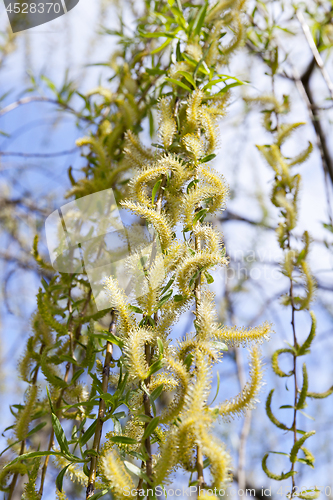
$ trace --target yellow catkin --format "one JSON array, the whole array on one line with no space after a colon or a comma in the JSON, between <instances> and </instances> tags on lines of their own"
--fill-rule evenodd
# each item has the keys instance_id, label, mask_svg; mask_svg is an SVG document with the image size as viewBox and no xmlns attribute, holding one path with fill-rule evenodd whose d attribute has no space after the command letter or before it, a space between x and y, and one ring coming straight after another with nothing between
<instances>
[{"instance_id":1,"label":"yellow catkin","mask_svg":"<svg viewBox=\"0 0 333 500\"><path fill-rule=\"evenodd\" d=\"M196 254L196 255L187 257L179 267L177 273L177 280L179 288L184 294L190 293L193 288L194 284L193 278L198 271L202 271L204 269L208 269L217 265L223 266L228 263L227 259L220 253L213 253L209 254L203 251Z\"/></svg>"},{"instance_id":2,"label":"yellow catkin","mask_svg":"<svg viewBox=\"0 0 333 500\"><path fill-rule=\"evenodd\" d=\"M141 168L149 163L153 158L152 152L148 149L143 146L139 140L137 136L136 136L128 129L125 139L126 139L124 151L125 151L127 159L135 166Z\"/></svg>"},{"instance_id":3,"label":"yellow catkin","mask_svg":"<svg viewBox=\"0 0 333 500\"><path fill-rule=\"evenodd\" d=\"M162 98L159 102L160 123L159 128L159 133L166 150L172 143L177 130L176 122L173 113L171 105L170 99L166 98Z\"/></svg>"},{"instance_id":4,"label":"yellow catkin","mask_svg":"<svg viewBox=\"0 0 333 500\"><path fill-rule=\"evenodd\" d=\"M217 336L218 324L217 320L218 320L214 299L214 294L210 292L205 290L202 294L200 302L197 307L196 313L196 317L197 335L199 340L202 341L206 340L208 338L213 338Z\"/></svg>"},{"instance_id":5,"label":"yellow catkin","mask_svg":"<svg viewBox=\"0 0 333 500\"><path fill-rule=\"evenodd\" d=\"M162 484L167 478L173 470L178 461L178 441L176 432L170 432L167 440L162 446L160 450L160 455L155 467L154 479L154 483L156 486Z\"/></svg>"},{"instance_id":6,"label":"yellow catkin","mask_svg":"<svg viewBox=\"0 0 333 500\"><path fill-rule=\"evenodd\" d=\"M24 440L28 431L30 421L33 411L34 406L37 399L38 391L38 387L35 385L33 385L28 388L26 395L24 408L20 412L17 420L15 426L15 432L18 440Z\"/></svg>"},{"instance_id":7,"label":"yellow catkin","mask_svg":"<svg viewBox=\"0 0 333 500\"><path fill-rule=\"evenodd\" d=\"M231 480L231 457L221 442L220 444L214 435L214 437L201 429L201 433L199 430L199 442L202 448L202 452L210 460L210 469L213 479L213 487L220 488L225 487Z\"/></svg>"},{"instance_id":8,"label":"yellow catkin","mask_svg":"<svg viewBox=\"0 0 333 500\"><path fill-rule=\"evenodd\" d=\"M243 390L234 398L223 403L219 407L219 413L227 420L235 416L240 416L244 414L245 410L253 409L258 401L257 399L261 386L263 375L262 365L259 348L255 345L250 353L250 379L246 384Z\"/></svg>"},{"instance_id":9,"label":"yellow catkin","mask_svg":"<svg viewBox=\"0 0 333 500\"><path fill-rule=\"evenodd\" d=\"M194 416L200 412L205 405L210 392L211 384L211 377L210 364L203 354L198 349L195 356L196 368L196 379L194 383L189 384L184 399L185 403L184 407L184 411Z\"/></svg>"},{"instance_id":10,"label":"yellow catkin","mask_svg":"<svg viewBox=\"0 0 333 500\"><path fill-rule=\"evenodd\" d=\"M253 343L257 343L261 344L264 340L268 341L272 332L272 325L265 321L261 326L245 328L246 327L234 327L224 326L214 331L214 336L215 338L224 342L231 346L236 347L249 345Z\"/></svg>"},{"instance_id":11,"label":"yellow catkin","mask_svg":"<svg viewBox=\"0 0 333 500\"><path fill-rule=\"evenodd\" d=\"M111 449L101 458L100 463L101 470L103 475L107 481L114 494L116 498L123 499L128 498L128 494L126 497L126 491L129 491L135 488L135 485L130 475L126 470L124 465L117 452L113 449Z\"/></svg>"},{"instance_id":12,"label":"yellow catkin","mask_svg":"<svg viewBox=\"0 0 333 500\"><path fill-rule=\"evenodd\" d=\"M125 361L129 372L132 377L136 379L137 378L144 380L147 378L148 370L148 366L144 354L144 347L147 342L152 340L153 336L151 331L142 328L138 328L130 331L123 350L125 357Z\"/></svg>"},{"instance_id":13,"label":"yellow catkin","mask_svg":"<svg viewBox=\"0 0 333 500\"><path fill-rule=\"evenodd\" d=\"M204 96L203 92L199 89L197 89L190 95L186 111L187 119L190 125L194 127L198 127L200 124L200 107L202 100Z\"/></svg>"},{"instance_id":14,"label":"yellow catkin","mask_svg":"<svg viewBox=\"0 0 333 500\"><path fill-rule=\"evenodd\" d=\"M188 152L194 159L196 163L204 156L205 152L203 144L196 134L191 133L187 133L183 138L182 141L185 147Z\"/></svg>"},{"instance_id":15,"label":"yellow catkin","mask_svg":"<svg viewBox=\"0 0 333 500\"><path fill-rule=\"evenodd\" d=\"M217 146L217 133L218 129L217 128L216 123L211 113L207 110L203 108L200 112L200 120L205 133L206 140L205 151L206 156L213 153Z\"/></svg>"},{"instance_id":16,"label":"yellow catkin","mask_svg":"<svg viewBox=\"0 0 333 500\"><path fill-rule=\"evenodd\" d=\"M163 213L159 214L154 210L148 208L141 204L129 201L120 202L122 206L132 211L138 215L150 221L158 233L161 241L161 245L164 250L171 244L172 240L172 231L170 222L167 216Z\"/></svg>"},{"instance_id":17,"label":"yellow catkin","mask_svg":"<svg viewBox=\"0 0 333 500\"><path fill-rule=\"evenodd\" d=\"M129 312L127 298L123 290L120 288L117 280L111 277L105 281L105 288L110 298L110 305L118 311L118 332L125 336L127 336L128 331L134 326L135 322L133 315Z\"/></svg>"},{"instance_id":18,"label":"yellow catkin","mask_svg":"<svg viewBox=\"0 0 333 500\"><path fill-rule=\"evenodd\" d=\"M186 392L189 382L189 374L186 369L185 365L180 361L175 360L173 357L167 357L166 361L168 365L168 369L174 374L178 382L175 396L168 408L165 409L162 413L160 420L161 423L165 423L168 422L178 415L184 403L184 395Z\"/></svg>"}]
</instances>

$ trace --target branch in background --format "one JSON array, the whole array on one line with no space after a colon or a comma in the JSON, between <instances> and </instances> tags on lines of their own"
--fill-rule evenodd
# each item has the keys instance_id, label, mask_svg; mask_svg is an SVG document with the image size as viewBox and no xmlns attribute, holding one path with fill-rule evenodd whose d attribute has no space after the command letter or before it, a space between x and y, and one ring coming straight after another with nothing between
<instances>
[{"instance_id":1,"label":"branch in background","mask_svg":"<svg viewBox=\"0 0 333 500\"><path fill-rule=\"evenodd\" d=\"M324 64L317 47L313 39L309 28L305 21L303 14L299 9L296 14L296 15L301 25L309 46L313 55L315 61L320 70L325 81L331 96L332 101L333 99L333 84L324 65Z\"/></svg>"},{"instance_id":2,"label":"branch in background","mask_svg":"<svg viewBox=\"0 0 333 500\"><path fill-rule=\"evenodd\" d=\"M63 103L58 100L40 96L30 96L25 98L20 99L0 110L0 117L9 112L12 111L18 107L27 104L34 102L44 102L54 104L72 113L77 117L84 120L91 122L91 120L86 117L82 116L74 109L67 104Z\"/></svg>"},{"instance_id":3,"label":"branch in background","mask_svg":"<svg viewBox=\"0 0 333 500\"><path fill-rule=\"evenodd\" d=\"M12 152L4 152L0 151L0 156L12 156L28 158L45 158L54 157L73 154L77 152L79 148L75 147L74 149L51 153L34 153Z\"/></svg>"}]
</instances>

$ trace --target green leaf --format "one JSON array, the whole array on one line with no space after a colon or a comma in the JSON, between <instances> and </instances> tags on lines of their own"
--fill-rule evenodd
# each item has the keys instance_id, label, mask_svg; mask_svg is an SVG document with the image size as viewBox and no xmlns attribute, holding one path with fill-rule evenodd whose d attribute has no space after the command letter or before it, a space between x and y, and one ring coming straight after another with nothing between
<instances>
[{"instance_id":1,"label":"green leaf","mask_svg":"<svg viewBox=\"0 0 333 500\"><path fill-rule=\"evenodd\" d=\"M112 442L122 444L137 444L137 440L134 439L126 436L114 436L109 439L112 441Z\"/></svg>"},{"instance_id":2,"label":"green leaf","mask_svg":"<svg viewBox=\"0 0 333 500\"><path fill-rule=\"evenodd\" d=\"M164 384L163 383L156 387L150 395L150 399L154 401L160 396L163 391Z\"/></svg>"},{"instance_id":3,"label":"green leaf","mask_svg":"<svg viewBox=\"0 0 333 500\"><path fill-rule=\"evenodd\" d=\"M138 477L142 478L143 479L149 484L151 485L151 482L146 474L140 468L133 464L125 460L124 459L124 464L127 469Z\"/></svg>"},{"instance_id":4,"label":"green leaf","mask_svg":"<svg viewBox=\"0 0 333 500\"><path fill-rule=\"evenodd\" d=\"M174 301L176 302L180 302L184 300L184 299L183 295L175 295L174 297Z\"/></svg>"},{"instance_id":5,"label":"green leaf","mask_svg":"<svg viewBox=\"0 0 333 500\"><path fill-rule=\"evenodd\" d=\"M61 450L65 455L71 455L66 437L59 420L57 416L53 413L51 415L52 420L52 424L54 431L56 437Z\"/></svg>"},{"instance_id":6,"label":"green leaf","mask_svg":"<svg viewBox=\"0 0 333 500\"><path fill-rule=\"evenodd\" d=\"M73 384L84 372L85 371L84 368L80 368L82 369L77 370L74 374L71 381L71 384Z\"/></svg>"},{"instance_id":7,"label":"green leaf","mask_svg":"<svg viewBox=\"0 0 333 500\"><path fill-rule=\"evenodd\" d=\"M175 276L173 276L168 282L164 288L162 289L161 294L162 295L170 288L173 283L175 279Z\"/></svg>"},{"instance_id":8,"label":"green leaf","mask_svg":"<svg viewBox=\"0 0 333 500\"><path fill-rule=\"evenodd\" d=\"M174 39L175 37L175 33L163 32L144 32L140 30L139 31L139 32L142 37L149 38L157 38L164 37Z\"/></svg>"},{"instance_id":9,"label":"green leaf","mask_svg":"<svg viewBox=\"0 0 333 500\"><path fill-rule=\"evenodd\" d=\"M217 373L217 386L216 393L212 401L209 406L215 401L218 395L220 386L220 376L218 371Z\"/></svg>"},{"instance_id":10,"label":"green leaf","mask_svg":"<svg viewBox=\"0 0 333 500\"><path fill-rule=\"evenodd\" d=\"M195 179L193 180L188 184L187 189L187 194L188 194L191 188L195 186L195 183L196 185L199 181L199 179Z\"/></svg>"},{"instance_id":11,"label":"green leaf","mask_svg":"<svg viewBox=\"0 0 333 500\"><path fill-rule=\"evenodd\" d=\"M200 219L201 223L203 218L204 218L208 211L208 210L204 208L197 212L193 220L193 227Z\"/></svg>"},{"instance_id":12,"label":"green leaf","mask_svg":"<svg viewBox=\"0 0 333 500\"><path fill-rule=\"evenodd\" d=\"M206 271L205 273L204 271L204 274L206 278L208 284L210 284L214 282L214 278Z\"/></svg>"},{"instance_id":13,"label":"green leaf","mask_svg":"<svg viewBox=\"0 0 333 500\"><path fill-rule=\"evenodd\" d=\"M150 108L148 112L149 126L149 134L151 139L153 138L155 130L154 123L154 117L151 109Z\"/></svg>"},{"instance_id":14,"label":"green leaf","mask_svg":"<svg viewBox=\"0 0 333 500\"><path fill-rule=\"evenodd\" d=\"M150 376L158 371L164 366L164 362L161 360L157 360L151 365L149 369L148 376Z\"/></svg>"},{"instance_id":15,"label":"green leaf","mask_svg":"<svg viewBox=\"0 0 333 500\"><path fill-rule=\"evenodd\" d=\"M48 387L46 386L47 395L49 403L51 410L52 413L56 413L54 411L53 405L49 391Z\"/></svg>"},{"instance_id":16,"label":"green leaf","mask_svg":"<svg viewBox=\"0 0 333 500\"><path fill-rule=\"evenodd\" d=\"M139 314L143 314L142 308L141 310L139 307L137 307L132 305L128 305L128 309Z\"/></svg>"},{"instance_id":17,"label":"green leaf","mask_svg":"<svg viewBox=\"0 0 333 500\"><path fill-rule=\"evenodd\" d=\"M83 435L82 434L79 440L79 444L81 447L85 445L92 436L94 435L97 423L97 420L95 420L89 427Z\"/></svg>"},{"instance_id":18,"label":"green leaf","mask_svg":"<svg viewBox=\"0 0 333 500\"><path fill-rule=\"evenodd\" d=\"M157 193L158 192L162 182L162 179L159 179L155 184L152 191L152 203L154 206L155 202L155 197Z\"/></svg>"},{"instance_id":19,"label":"green leaf","mask_svg":"<svg viewBox=\"0 0 333 500\"><path fill-rule=\"evenodd\" d=\"M331 224L323 223L323 227L333 233L333 226Z\"/></svg>"},{"instance_id":20,"label":"green leaf","mask_svg":"<svg viewBox=\"0 0 333 500\"><path fill-rule=\"evenodd\" d=\"M226 85L223 89L218 92L218 94L226 93L229 89L237 86L244 85L247 83L243 82L234 82L234 83Z\"/></svg>"},{"instance_id":21,"label":"green leaf","mask_svg":"<svg viewBox=\"0 0 333 500\"><path fill-rule=\"evenodd\" d=\"M153 418L148 415L142 414L140 414L136 417L139 417L137 418L144 422L150 422L152 419Z\"/></svg>"},{"instance_id":22,"label":"green leaf","mask_svg":"<svg viewBox=\"0 0 333 500\"><path fill-rule=\"evenodd\" d=\"M41 423L31 430L29 431L26 437L28 438L32 435L37 432L41 429L46 425L46 422L43 422Z\"/></svg>"},{"instance_id":23,"label":"green leaf","mask_svg":"<svg viewBox=\"0 0 333 500\"><path fill-rule=\"evenodd\" d=\"M113 397L115 396L108 393L104 393L100 395L100 398L104 400L104 401L108 403L112 403L113 402L115 398Z\"/></svg>"},{"instance_id":24,"label":"green leaf","mask_svg":"<svg viewBox=\"0 0 333 500\"><path fill-rule=\"evenodd\" d=\"M73 364L77 366L78 366L79 363L72 357L68 355L64 354L65 355L60 355L59 358L61 361L65 361Z\"/></svg>"},{"instance_id":25,"label":"green leaf","mask_svg":"<svg viewBox=\"0 0 333 500\"><path fill-rule=\"evenodd\" d=\"M21 455L17 457L9 463L4 466L4 470L5 469L18 462L23 460L46 456L62 456L62 453L58 452L50 451L38 451L36 452L31 452Z\"/></svg>"},{"instance_id":26,"label":"green leaf","mask_svg":"<svg viewBox=\"0 0 333 500\"><path fill-rule=\"evenodd\" d=\"M167 40L159 47L150 52L151 55L153 55L161 51L169 45L172 40L172 38L167 38Z\"/></svg>"},{"instance_id":27,"label":"green leaf","mask_svg":"<svg viewBox=\"0 0 333 500\"><path fill-rule=\"evenodd\" d=\"M201 164L202 163L205 163L210 161L214 159L216 156L216 154L212 154L208 155L200 159Z\"/></svg>"},{"instance_id":28,"label":"green leaf","mask_svg":"<svg viewBox=\"0 0 333 500\"><path fill-rule=\"evenodd\" d=\"M159 417L155 417L150 421L145 430L142 439L144 440L148 438L154 431L158 425L159 423Z\"/></svg>"},{"instance_id":29,"label":"green leaf","mask_svg":"<svg viewBox=\"0 0 333 500\"><path fill-rule=\"evenodd\" d=\"M194 34L195 36L199 36L203 25L204 23L205 18L208 5L208 4L207 0L206 0L204 5L202 6L197 15L194 22L193 27Z\"/></svg>"},{"instance_id":30,"label":"green leaf","mask_svg":"<svg viewBox=\"0 0 333 500\"><path fill-rule=\"evenodd\" d=\"M313 421L315 421L315 418L311 416L305 412L301 410L298 410L299 412L307 418Z\"/></svg>"},{"instance_id":31,"label":"green leaf","mask_svg":"<svg viewBox=\"0 0 333 500\"><path fill-rule=\"evenodd\" d=\"M156 307L155 310L156 311L161 308L168 299L172 296L173 292L173 290L170 290L167 294L162 297Z\"/></svg>"},{"instance_id":32,"label":"green leaf","mask_svg":"<svg viewBox=\"0 0 333 500\"><path fill-rule=\"evenodd\" d=\"M19 443L22 443L20 442L22 441L18 440L12 443L7 447L0 453L0 457L9 449L13 446Z\"/></svg>"},{"instance_id":33,"label":"green leaf","mask_svg":"<svg viewBox=\"0 0 333 500\"><path fill-rule=\"evenodd\" d=\"M216 348L223 351L228 351L228 347L225 343L218 341L211 341L210 343Z\"/></svg>"},{"instance_id":34,"label":"green leaf","mask_svg":"<svg viewBox=\"0 0 333 500\"><path fill-rule=\"evenodd\" d=\"M159 337L156 338L160 354L163 355L164 351L164 348L163 343Z\"/></svg>"},{"instance_id":35,"label":"green leaf","mask_svg":"<svg viewBox=\"0 0 333 500\"><path fill-rule=\"evenodd\" d=\"M191 74L185 71L178 71L177 74L179 74L183 76L194 88L196 88L196 84Z\"/></svg>"},{"instance_id":36,"label":"green leaf","mask_svg":"<svg viewBox=\"0 0 333 500\"><path fill-rule=\"evenodd\" d=\"M182 82L172 78L167 78L164 80L175 85L179 86L188 91L191 92L191 88L187 86L187 85Z\"/></svg>"},{"instance_id":37,"label":"green leaf","mask_svg":"<svg viewBox=\"0 0 333 500\"><path fill-rule=\"evenodd\" d=\"M61 493L62 491L62 489L64 476L68 468L71 464L68 464L68 465L64 467L58 475L56 479L56 487Z\"/></svg>"}]
</instances>

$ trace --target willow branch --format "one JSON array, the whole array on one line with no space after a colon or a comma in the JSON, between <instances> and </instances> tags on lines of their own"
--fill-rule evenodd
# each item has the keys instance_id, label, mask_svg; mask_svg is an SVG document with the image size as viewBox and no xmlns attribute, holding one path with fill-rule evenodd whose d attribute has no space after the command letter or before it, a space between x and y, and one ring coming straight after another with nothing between
<instances>
[{"instance_id":1,"label":"willow branch","mask_svg":"<svg viewBox=\"0 0 333 500\"><path fill-rule=\"evenodd\" d=\"M80 336L82 327L82 322L76 327L74 338L75 340L73 344L73 338L71 330L72 328L72 314L70 309L69 325L70 345L71 354L75 348L78 340ZM45 479L50 457L48 454L45 459L42 469L40 486L38 494L42 498L44 487ZM59 418L59 412L61 405L62 399L66 388L62 388L59 396L56 403L55 408L57 417ZM92 292L90 288L87 297L80 314L80 317L84 316L87 310L90 300ZM70 370L72 365L69 361L66 365L66 370L64 378L64 382L67 383L69 378ZM54 444L54 429L52 428L49 441L48 447L48 451L51 451Z\"/></svg>"},{"instance_id":2,"label":"willow branch","mask_svg":"<svg viewBox=\"0 0 333 500\"><path fill-rule=\"evenodd\" d=\"M146 463L146 474L150 481L152 478L153 471L152 462L152 457L150 436L148 436L145 441L145 447L148 457ZM163 190L166 180L165 175L162 180L161 184L159 188L157 199L155 206L157 213L161 213L162 208L163 194ZM150 404L150 400L148 394L144 393L143 400L145 415L152 418ZM147 365L149 366L154 353L150 345L147 343L145 346L145 354ZM156 237L154 232L151 258L150 261L150 265L152 264L155 256L156 241ZM150 383L150 376L145 379L144 382L148 390ZM154 312L154 321L156 325L158 318L158 312ZM137 489L138 491L142 488L143 481L140 479ZM149 423L150 422L145 422L145 430ZM142 462L141 466L142 468L144 464Z\"/></svg>"},{"instance_id":3,"label":"willow branch","mask_svg":"<svg viewBox=\"0 0 333 500\"><path fill-rule=\"evenodd\" d=\"M202 450L198 444L197 449L196 467L198 476L197 478L198 484L198 498L200 494L200 490L204 484L204 476L203 459ZM195 282L194 294L195 296L196 312L197 312L201 299L201 272L200 272ZM201 247L201 240L199 236L195 236L195 251L200 253ZM198 207L197 211L200 210L201 207ZM198 220L197 224L199 225L200 223Z\"/></svg>"},{"instance_id":4,"label":"willow branch","mask_svg":"<svg viewBox=\"0 0 333 500\"><path fill-rule=\"evenodd\" d=\"M238 472L237 474L239 490L245 491L246 487L246 475L245 471L246 457L246 444L248 436L250 431L251 423L251 412L248 410L246 410L245 416L241 432L239 445L238 456ZM246 382L244 370L244 366L242 362L242 357L240 349L235 348L235 357L240 388L242 390L244 389Z\"/></svg>"},{"instance_id":5,"label":"willow branch","mask_svg":"<svg viewBox=\"0 0 333 500\"><path fill-rule=\"evenodd\" d=\"M91 122L89 118L83 116L74 109L67 104L59 102L58 100L45 97L41 96L30 96L18 100L12 103L1 110L0 111L0 117L7 113L12 111L20 106L34 102L42 102L54 104L70 112L79 118Z\"/></svg>"},{"instance_id":6,"label":"willow branch","mask_svg":"<svg viewBox=\"0 0 333 500\"><path fill-rule=\"evenodd\" d=\"M314 41L310 31L309 27L306 23L302 12L299 9L296 14L296 15L300 23L305 36L312 53L315 61L322 74L327 86L332 100L333 100L333 84L324 65L323 61L321 57L315 42Z\"/></svg>"},{"instance_id":7,"label":"willow branch","mask_svg":"<svg viewBox=\"0 0 333 500\"><path fill-rule=\"evenodd\" d=\"M14 493L18 476L18 473L15 473L12 480L7 500L11 500L12 498L13 493ZM39 367L39 365L37 364L34 375L32 381L32 386L36 385L38 377ZM22 440L21 445L19 456L23 455L25 451L25 447L26 441L24 440L26 439ZM43 352L45 346L46 345L42 344L39 352L40 356Z\"/></svg>"},{"instance_id":8,"label":"willow branch","mask_svg":"<svg viewBox=\"0 0 333 500\"><path fill-rule=\"evenodd\" d=\"M293 335L294 347L295 351L293 355L293 366L294 388L294 414L292 426L293 436L293 443L295 444L297 440L297 403L298 393L297 368L297 356L296 354L298 345L297 342L295 322L295 309L293 291L293 279L291 275L290 280L290 296L292 309L291 322ZM295 486L295 475L292 475L292 497L294 492ZM290 251L290 234L288 231L288 248ZM294 471L295 466L295 462L292 463L291 471Z\"/></svg>"},{"instance_id":9,"label":"willow branch","mask_svg":"<svg viewBox=\"0 0 333 500\"><path fill-rule=\"evenodd\" d=\"M88 486L86 492L86 499L91 498L94 494L97 469L97 462L100 445L105 414L105 401L101 397L99 404L98 416L92 450L96 452L97 455L93 455L91 459ZM113 346L111 342L107 341L102 381L102 389L103 393L107 393L108 389L108 384L110 372L110 364L112 360ZM116 311L113 310L111 314L111 322L109 327L109 331L112 335L116 335Z\"/></svg>"}]
</instances>

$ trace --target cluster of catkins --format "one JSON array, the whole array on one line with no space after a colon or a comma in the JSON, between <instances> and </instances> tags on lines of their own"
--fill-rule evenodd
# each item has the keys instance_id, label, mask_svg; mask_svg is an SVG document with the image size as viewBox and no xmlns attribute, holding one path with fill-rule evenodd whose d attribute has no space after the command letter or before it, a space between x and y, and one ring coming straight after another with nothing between
<instances>
[{"instance_id":1,"label":"cluster of catkins","mask_svg":"<svg viewBox=\"0 0 333 500\"><path fill-rule=\"evenodd\" d=\"M226 419L241 414L255 404L262 379L262 365L258 346L253 347L250 353L251 363L250 380L238 396L211 409L207 404L212 382L213 365L220 361L222 352L227 347L261 342L269 338L270 326L266 323L260 327L248 329L234 328L219 325L214 304L214 295L207 286L213 280L207 270L219 265L225 266L227 261L222 243L222 235L210 224L202 221L207 214L215 214L224 207L228 190L222 176L209 165L209 157L215 150L217 131L217 118L224 114L227 100L227 94L207 95L196 89L189 98L176 103L166 97L160 100L160 137L164 148L153 151L145 149L137 138L129 132L127 136L126 154L136 169L135 175L131 181L129 197L121 204L150 222L159 236L162 252L146 272L148 292L137 299L136 308L143 312L143 319L139 324L128 304L126 296L112 277L106 284L110 296L111 306L118 311L118 335L123 339L125 363L133 389L128 422L121 433L139 442L133 445L115 445L111 440L105 443L100 462L101 471L116 496L121 498L124 492L138 487L122 462L131 448L138 450L145 433L145 421L154 421L155 427L151 435L155 447L152 459L151 485L156 486L164 483L177 467L193 473L196 469L196 451L199 447L210 468L212 487L223 488L230 480L230 457L223 444L213 437L211 427L219 415ZM195 330L174 346L170 342L171 328L181 313L190 307L195 300ZM151 393L159 388L171 394L160 415L145 415L143 403L145 391ZM145 352L148 344L152 354L149 365ZM150 366L159 362L159 371L153 374Z\"/></svg>"}]
</instances>

